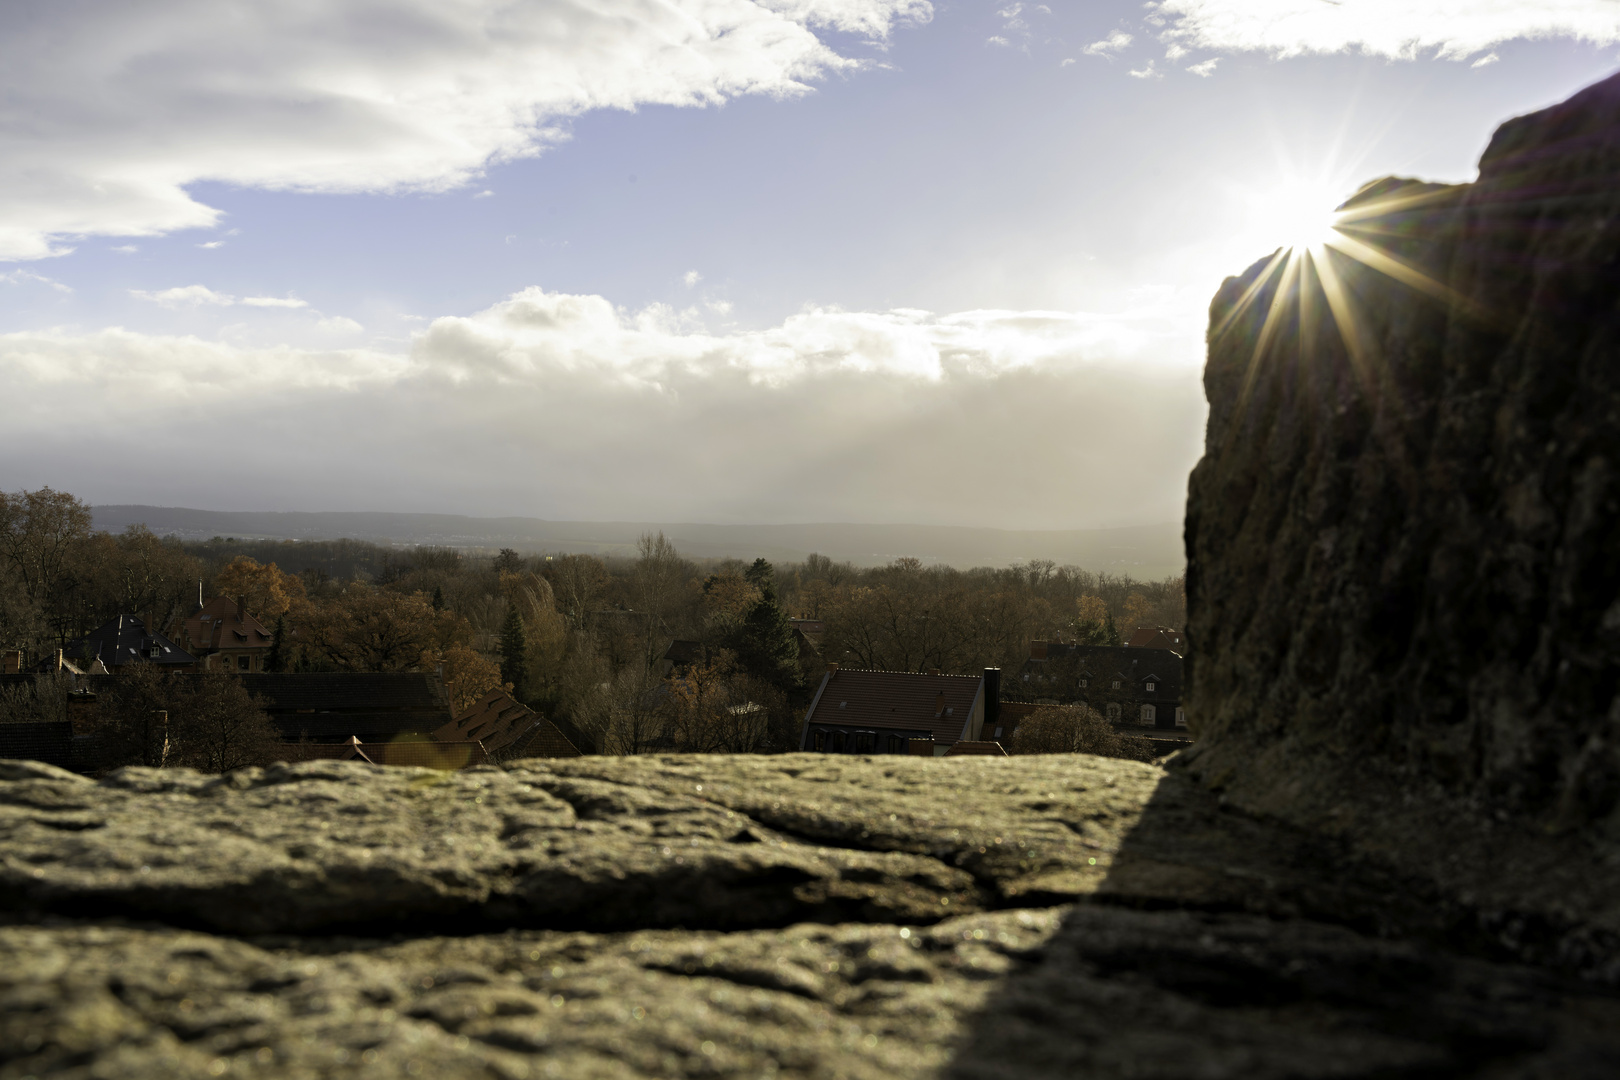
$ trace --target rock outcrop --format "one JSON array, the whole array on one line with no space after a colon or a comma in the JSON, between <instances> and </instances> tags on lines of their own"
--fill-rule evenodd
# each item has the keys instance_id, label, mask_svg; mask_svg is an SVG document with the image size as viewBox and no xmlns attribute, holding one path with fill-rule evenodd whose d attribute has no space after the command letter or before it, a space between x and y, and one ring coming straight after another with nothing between
<instances>
[{"instance_id":1,"label":"rock outcrop","mask_svg":"<svg viewBox=\"0 0 1620 1080\"><path fill-rule=\"evenodd\" d=\"M1386 179L1348 202L1340 249L1315 253L1298 274L1280 257L1227 282L1213 302L1206 386L1211 408L1205 456L1191 479L1187 525L1191 665L1187 709L1202 742L1189 765L1237 806L1346 840L1354 850L1412 874L1442 902L1468 908L1474 934L1516 955L1620 982L1620 79L1610 79L1553 108L1503 124L1482 159L1477 183L1447 187Z\"/></svg>"},{"instance_id":2,"label":"rock outcrop","mask_svg":"<svg viewBox=\"0 0 1620 1080\"><path fill-rule=\"evenodd\" d=\"M0 1078L351 1077L1124 1078L1609 1077L1620 1057L1620 613L1620 444L1620 81L1499 131L1474 186L1381 182L1360 193L1343 228L1356 258L1273 259L1225 285L1212 310L1209 445L1189 497L1191 715L1201 742L1164 767L1093 757L591 757L444 772L317 761L217 776L127 768L95 782L40 763L0 762Z\"/></svg>"}]
</instances>

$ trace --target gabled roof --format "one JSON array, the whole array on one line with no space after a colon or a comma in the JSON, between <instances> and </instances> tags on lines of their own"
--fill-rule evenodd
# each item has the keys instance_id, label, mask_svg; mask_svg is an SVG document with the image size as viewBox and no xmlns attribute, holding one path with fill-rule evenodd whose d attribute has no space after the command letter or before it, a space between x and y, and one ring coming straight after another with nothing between
<instances>
[{"instance_id":1,"label":"gabled roof","mask_svg":"<svg viewBox=\"0 0 1620 1080\"><path fill-rule=\"evenodd\" d=\"M1147 626L1137 626L1125 644L1128 648L1154 648L1172 651L1179 655L1186 655L1185 637L1182 632L1167 627Z\"/></svg>"},{"instance_id":2,"label":"gabled roof","mask_svg":"<svg viewBox=\"0 0 1620 1080\"><path fill-rule=\"evenodd\" d=\"M432 733L434 740L443 742L478 741L492 754L506 752L527 757L575 757L581 754L554 725L510 696L504 689L491 690L459 716Z\"/></svg>"},{"instance_id":3,"label":"gabled roof","mask_svg":"<svg viewBox=\"0 0 1620 1080\"><path fill-rule=\"evenodd\" d=\"M918 738L928 736L941 743L953 743L962 738L969 715L982 687L983 676L958 676L839 668L826 675L806 722L841 727L916 731Z\"/></svg>"},{"instance_id":4,"label":"gabled roof","mask_svg":"<svg viewBox=\"0 0 1620 1080\"><path fill-rule=\"evenodd\" d=\"M64 650L64 655L77 661L92 662L99 658L108 668L117 668L133 662L145 660L166 667L175 667L195 664L195 658L162 634L149 630L139 616L119 615L98 627L85 636L69 644Z\"/></svg>"},{"instance_id":5,"label":"gabled roof","mask_svg":"<svg viewBox=\"0 0 1620 1080\"><path fill-rule=\"evenodd\" d=\"M240 608L237 602L222 596L216 596L193 611L182 621L179 636L194 649L212 651L235 648L268 648L272 643L272 634L255 617Z\"/></svg>"}]
</instances>

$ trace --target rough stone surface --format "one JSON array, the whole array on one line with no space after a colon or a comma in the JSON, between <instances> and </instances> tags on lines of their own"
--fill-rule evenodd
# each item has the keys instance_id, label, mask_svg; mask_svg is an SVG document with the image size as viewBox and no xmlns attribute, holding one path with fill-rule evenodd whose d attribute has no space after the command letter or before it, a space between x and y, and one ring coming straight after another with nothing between
<instances>
[{"instance_id":1,"label":"rough stone surface","mask_svg":"<svg viewBox=\"0 0 1620 1080\"><path fill-rule=\"evenodd\" d=\"M1344 227L1347 235L1389 255L1364 262L1330 250L1300 279L1264 262L1225 285L1213 303L1206 386L1211 408L1205 456L1191 479L1187 522L1190 664L1187 712L1201 739L1188 763L1200 778L1249 811L1289 820L1411 874L1439 896L1473 908L1478 932L1527 958L1620 980L1620 332L1620 80L1611 79L1550 110L1504 124L1482 159L1478 182L1449 188L1392 180L1369 186L1351 205L1370 215Z\"/></svg>"},{"instance_id":2,"label":"rough stone surface","mask_svg":"<svg viewBox=\"0 0 1620 1080\"><path fill-rule=\"evenodd\" d=\"M1185 776L1138 763L1088 757L921 759L796 756L539 760L457 774L322 761L213 779L184 771L126 770L95 783L36 764L1 764L0 1080L30 1076L838 1077L1193 1076L1583 1075L1620 1052L1620 1003L1603 991L1509 963L1455 955L1455 919L1382 869L1308 833L1234 813Z\"/></svg>"}]
</instances>

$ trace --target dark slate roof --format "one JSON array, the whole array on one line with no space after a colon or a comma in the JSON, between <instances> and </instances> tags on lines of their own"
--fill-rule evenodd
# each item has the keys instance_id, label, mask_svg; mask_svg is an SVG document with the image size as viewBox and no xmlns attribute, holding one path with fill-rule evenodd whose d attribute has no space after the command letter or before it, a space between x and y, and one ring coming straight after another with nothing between
<instances>
[{"instance_id":1,"label":"dark slate roof","mask_svg":"<svg viewBox=\"0 0 1620 1080\"><path fill-rule=\"evenodd\" d=\"M148 629L140 617L131 615L120 615L98 627L87 635L69 644L64 650L64 655L72 659L89 662L99 657L108 668L116 668L142 659L164 666L187 666L195 663L195 658L162 634Z\"/></svg>"},{"instance_id":2,"label":"dark slate roof","mask_svg":"<svg viewBox=\"0 0 1620 1080\"><path fill-rule=\"evenodd\" d=\"M453 716L446 696L433 675L418 672L384 673L248 673L237 676L249 693L261 699L267 712L286 738L340 743L355 735L367 740L402 734L428 734L450 722Z\"/></svg>"},{"instance_id":3,"label":"dark slate roof","mask_svg":"<svg viewBox=\"0 0 1620 1080\"><path fill-rule=\"evenodd\" d=\"M1077 680L1083 677L1089 680L1118 679L1128 687L1139 687L1151 677L1156 684L1151 700L1179 700L1183 675L1183 658L1172 650L1153 648L1096 646L1050 643L1045 659L1028 659L1022 666L1017 683L1003 688L1006 693L1037 697L1048 696L1040 689L1039 676L1055 677L1065 690L1078 693ZM1032 678L1029 682L1023 681L1026 674Z\"/></svg>"},{"instance_id":4,"label":"dark slate roof","mask_svg":"<svg viewBox=\"0 0 1620 1080\"><path fill-rule=\"evenodd\" d=\"M65 768L73 768L73 739L71 722L57 721L10 723L0 724L0 759L39 761Z\"/></svg>"},{"instance_id":5,"label":"dark slate roof","mask_svg":"<svg viewBox=\"0 0 1620 1080\"><path fill-rule=\"evenodd\" d=\"M983 680L981 676L942 675L838 668L828 674L807 717L807 724L853 729L883 729L915 732L917 738L930 737L941 743L951 743L960 739Z\"/></svg>"}]
</instances>

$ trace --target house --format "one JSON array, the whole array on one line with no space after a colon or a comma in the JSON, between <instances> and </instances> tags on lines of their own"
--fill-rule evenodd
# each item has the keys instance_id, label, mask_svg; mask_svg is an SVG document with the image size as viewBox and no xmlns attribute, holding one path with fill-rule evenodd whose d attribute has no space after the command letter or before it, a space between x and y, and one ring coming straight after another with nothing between
<instances>
[{"instance_id":1,"label":"house","mask_svg":"<svg viewBox=\"0 0 1620 1080\"><path fill-rule=\"evenodd\" d=\"M266 670L265 662L273 643L273 634L246 610L244 597L233 601L223 597L215 597L198 606L182 620L176 620L174 635L200 662L199 669L208 671L257 672Z\"/></svg>"},{"instance_id":2,"label":"house","mask_svg":"<svg viewBox=\"0 0 1620 1080\"><path fill-rule=\"evenodd\" d=\"M1059 704L1085 704L1095 708L1120 729L1149 728L1165 730L1186 729L1186 719L1181 703L1183 656L1169 649L1142 647L1086 646L1037 640L1031 643L1030 656L1023 665L1009 696L1025 701Z\"/></svg>"},{"instance_id":3,"label":"house","mask_svg":"<svg viewBox=\"0 0 1620 1080\"><path fill-rule=\"evenodd\" d=\"M165 636L147 628L149 619L131 615L119 615L64 648L63 655L81 669L87 669L99 660L106 669L114 673L131 663L146 661L170 670L192 671L197 669L196 658Z\"/></svg>"},{"instance_id":4,"label":"house","mask_svg":"<svg viewBox=\"0 0 1620 1080\"><path fill-rule=\"evenodd\" d=\"M432 738L440 743L475 742L482 746L488 756L500 760L535 757L550 758L578 757L582 754L563 733L551 722L515 700L504 689L492 689L455 719L432 733Z\"/></svg>"},{"instance_id":5,"label":"house","mask_svg":"<svg viewBox=\"0 0 1620 1080\"><path fill-rule=\"evenodd\" d=\"M957 742L981 740L987 722L993 726L999 704L1000 669L987 668L980 677L852 669L829 663L806 714L800 749L828 753L945 755Z\"/></svg>"},{"instance_id":6,"label":"house","mask_svg":"<svg viewBox=\"0 0 1620 1080\"><path fill-rule=\"evenodd\" d=\"M357 737L365 741L393 739L404 734L427 738L454 719L447 695L433 674L420 672L364 673L342 672L293 673L259 673L240 675L243 686L260 701L285 740L335 744Z\"/></svg>"}]
</instances>

